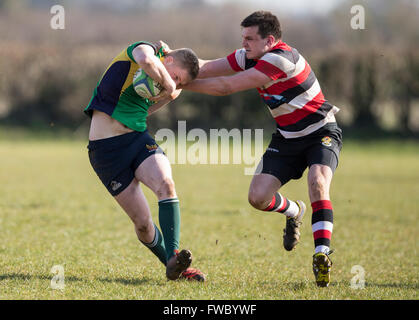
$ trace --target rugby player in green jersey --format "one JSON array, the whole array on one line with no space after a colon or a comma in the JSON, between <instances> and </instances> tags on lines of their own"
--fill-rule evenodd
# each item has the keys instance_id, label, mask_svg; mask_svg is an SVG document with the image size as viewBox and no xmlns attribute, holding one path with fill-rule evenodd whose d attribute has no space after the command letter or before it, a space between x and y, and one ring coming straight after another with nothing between
<instances>
[{"instance_id":1,"label":"rugby player in green jersey","mask_svg":"<svg viewBox=\"0 0 419 320\"><path fill-rule=\"evenodd\" d=\"M176 88L185 85L197 77L199 70L198 58L191 49L177 49L166 55L153 43L141 41L133 44L116 56L102 76L95 89L89 104L83 111L92 118L90 127L88 150L90 162L96 173L109 192L133 222L138 239L166 266L166 275L169 280L175 280L181 278L192 280L204 281L205 277L200 270L191 267L192 255L189 250L179 250L180 228L180 209L169 161L148 132L146 122L147 116L177 98L182 90ZM133 87L133 76L139 68L143 69L148 75L162 85L161 100L155 103L138 95ZM152 190L158 198L160 230L153 222L148 204L140 186L140 182Z\"/></svg>"}]
</instances>

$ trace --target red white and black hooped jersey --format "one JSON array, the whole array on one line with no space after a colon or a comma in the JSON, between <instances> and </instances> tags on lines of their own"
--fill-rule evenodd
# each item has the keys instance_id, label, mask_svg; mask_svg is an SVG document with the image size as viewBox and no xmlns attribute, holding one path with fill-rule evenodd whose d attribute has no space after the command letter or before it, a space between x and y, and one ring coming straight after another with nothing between
<instances>
[{"instance_id":1,"label":"red white and black hooped jersey","mask_svg":"<svg viewBox=\"0 0 419 320\"><path fill-rule=\"evenodd\" d=\"M272 50L263 55L260 59L256 60L246 58L246 52L244 48L236 50L231 54L227 58L233 70L237 72L246 70L252 67L265 74L273 80L264 86L257 89L260 95L268 107L277 124L278 131L286 138L295 138L305 136L317 130L329 122L335 122L334 114L338 112L339 108L330 104L324 97L318 81L314 73L309 65L303 57L297 50L280 41Z\"/></svg>"}]
</instances>

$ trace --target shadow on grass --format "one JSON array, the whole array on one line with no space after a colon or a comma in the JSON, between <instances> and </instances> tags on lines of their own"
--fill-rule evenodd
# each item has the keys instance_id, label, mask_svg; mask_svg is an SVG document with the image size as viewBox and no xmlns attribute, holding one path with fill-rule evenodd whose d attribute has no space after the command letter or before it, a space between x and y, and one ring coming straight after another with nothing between
<instances>
[{"instance_id":1,"label":"shadow on grass","mask_svg":"<svg viewBox=\"0 0 419 320\"><path fill-rule=\"evenodd\" d=\"M389 288L408 289L419 290L419 283L383 283L365 282L365 289L372 288ZM315 288L316 286L314 281L300 281L296 282L290 282L283 284L289 289L295 291L303 291L309 288ZM329 284L329 288L342 288L346 287L350 288L351 286L349 281L342 280L340 281L333 281Z\"/></svg>"},{"instance_id":2,"label":"shadow on grass","mask_svg":"<svg viewBox=\"0 0 419 320\"><path fill-rule=\"evenodd\" d=\"M147 283L154 282L153 286L154 285L159 285L161 284L157 282L147 278L97 278L96 280L103 282L112 283L120 283L124 285L131 286L142 285Z\"/></svg>"},{"instance_id":3,"label":"shadow on grass","mask_svg":"<svg viewBox=\"0 0 419 320\"><path fill-rule=\"evenodd\" d=\"M295 291L303 291L309 289L317 288L317 286L313 278L313 281L305 280L292 282L288 282L283 284L284 285L290 290ZM331 281L328 287L331 288L335 287L339 287L350 286L349 282L345 281Z\"/></svg>"},{"instance_id":4,"label":"shadow on grass","mask_svg":"<svg viewBox=\"0 0 419 320\"><path fill-rule=\"evenodd\" d=\"M366 282L365 286L366 288L370 287L387 288L392 288L407 289L411 289L418 290L419 288L419 283L376 283Z\"/></svg>"},{"instance_id":5,"label":"shadow on grass","mask_svg":"<svg viewBox=\"0 0 419 320\"><path fill-rule=\"evenodd\" d=\"M31 280L35 279L46 280L51 280L53 276L41 275L21 274L15 273L11 273L9 274L1 274L0 277L0 281L7 280L7 279L14 280ZM66 282L67 281L86 281L83 279L71 276L65 277Z\"/></svg>"},{"instance_id":6,"label":"shadow on grass","mask_svg":"<svg viewBox=\"0 0 419 320\"><path fill-rule=\"evenodd\" d=\"M307 281L300 281L298 282L291 282L286 284L287 288L294 291L302 291L307 289L310 285Z\"/></svg>"},{"instance_id":7,"label":"shadow on grass","mask_svg":"<svg viewBox=\"0 0 419 320\"><path fill-rule=\"evenodd\" d=\"M152 280L148 278L116 278L100 277L92 280L109 283L119 283L128 286L133 286L142 285L147 283L154 282L154 285L161 285L160 283ZM42 280L46 280L50 281L53 276L45 275L34 275L28 274L11 273L7 274L0 274L0 282L6 280L32 280L37 279ZM91 282L91 280L77 277L73 276L65 276L65 282Z\"/></svg>"}]
</instances>

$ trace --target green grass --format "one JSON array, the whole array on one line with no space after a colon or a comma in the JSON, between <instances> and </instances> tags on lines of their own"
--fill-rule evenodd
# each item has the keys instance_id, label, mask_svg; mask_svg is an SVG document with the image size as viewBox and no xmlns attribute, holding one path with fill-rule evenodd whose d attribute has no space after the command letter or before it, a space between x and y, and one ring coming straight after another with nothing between
<instances>
[{"instance_id":1,"label":"green grass","mask_svg":"<svg viewBox=\"0 0 419 320\"><path fill-rule=\"evenodd\" d=\"M362 145L345 143L340 163L332 185L332 198L334 209L334 229L332 246L337 251L332 255L333 265L332 282L329 288L316 288L311 268L313 245L309 211L302 228L302 240L294 252L286 252L282 247L282 230L285 223L284 217L278 214L260 212L247 205L247 194L251 176L243 175L243 167L238 165L174 165L173 171L182 210L181 246L191 249L194 254L194 266L201 268L207 275L208 280L205 284L182 281L172 282L166 281L163 267L153 255L137 241L131 222L101 184L89 164L85 141L22 140L16 141L0 140L0 299L418 299L419 282L418 229L419 197L419 147L413 143L401 145L397 142ZM291 199L301 198L309 205L305 176L299 181L292 181L281 191ZM54 265L63 265L65 272L65 290L54 290L49 286L53 275L50 271ZM357 290L350 287L352 276L351 267L360 264L365 270L366 288ZM146 190L155 221L157 221L157 204L154 195Z\"/></svg>"}]
</instances>

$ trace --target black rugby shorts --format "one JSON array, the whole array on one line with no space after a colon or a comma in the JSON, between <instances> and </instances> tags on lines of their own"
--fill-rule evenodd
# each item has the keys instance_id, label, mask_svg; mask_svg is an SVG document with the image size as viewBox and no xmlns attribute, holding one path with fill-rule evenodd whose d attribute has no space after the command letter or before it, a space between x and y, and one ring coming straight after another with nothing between
<instances>
[{"instance_id":1,"label":"black rugby shorts","mask_svg":"<svg viewBox=\"0 0 419 320\"><path fill-rule=\"evenodd\" d=\"M261 173L270 174L278 178L283 186L290 180L301 178L306 168L316 164L328 165L334 173L338 165L339 156L342 146L342 130L338 127L336 123L329 123L316 131L306 136L297 138L285 139L279 132L272 134L272 139L261 160L255 174Z\"/></svg>"}]
</instances>

